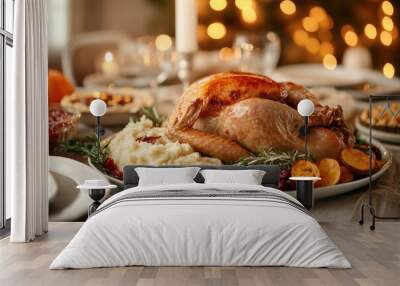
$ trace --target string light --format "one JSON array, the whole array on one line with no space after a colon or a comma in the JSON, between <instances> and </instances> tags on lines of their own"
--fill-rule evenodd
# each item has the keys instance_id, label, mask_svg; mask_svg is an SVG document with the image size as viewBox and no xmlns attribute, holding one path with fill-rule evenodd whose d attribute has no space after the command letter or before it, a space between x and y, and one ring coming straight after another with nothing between
<instances>
[{"instance_id":1,"label":"string light","mask_svg":"<svg viewBox=\"0 0 400 286\"><path fill-rule=\"evenodd\" d=\"M368 37L370 39L375 39L377 35L377 31L376 27L372 24L367 24L364 29L364 32L367 38Z\"/></svg>"},{"instance_id":2,"label":"string light","mask_svg":"<svg viewBox=\"0 0 400 286\"><path fill-rule=\"evenodd\" d=\"M255 10L253 9L244 9L246 10L242 10L241 14L244 21L248 23L252 23L256 22L257 18L257 15Z\"/></svg>"},{"instance_id":3,"label":"string light","mask_svg":"<svg viewBox=\"0 0 400 286\"><path fill-rule=\"evenodd\" d=\"M382 10L385 14L390 16L393 15L394 11L394 8L391 2L389 1L383 1L381 5L381 8Z\"/></svg>"},{"instance_id":4,"label":"string light","mask_svg":"<svg viewBox=\"0 0 400 286\"><path fill-rule=\"evenodd\" d=\"M236 5L238 9L243 10L252 9L253 7L253 1L251 0L235 0L235 5Z\"/></svg>"},{"instance_id":5,"label":"string light","mask_svg":"<svg viewBox=\"0 0 400 286\"><path fill-rule=\"evenodd\" d=\"M304 46L307 41L309 37L306 31L299 29L300 30L296 30L293 35L293 39L296 44L300 46Z\"/></svg>"},{"instance_id":6,"label":"string light","mask_svg":"<svg viewBox=\"0 0 400 286\"><path fill-rule=\"evenodd\" d=\"M388 46L390 46L393 40L392 35L387 31L382 31L380 35L380 39L383 45Z\"/></svg>"},{"instance_id":7,"label":"string light","mask_svg":"<svg viewBox=\"0 0 400 286\"><path fill-rule=\"evenodd\" d=\"M392 31L394 27L394 25L393 21L390 17L386 16L384 18L383 16L382 23L382 27L387 31Z\"/></svg>"},{"instance_id":8,"label":"string light","mask_svg":"<svg viewBox=\"0 0 400 286\"><path fill-rule=\"evenodd\" d=\"M283 0L285 1L281 1L280 6L281 11L285 14L287 15L291 15L295 13L296 11L296 6L294 2L290 0Z\"/></svg>"},{"instance_id":9,"label":"string light","mask_svg":"<svg viewBox=\"0 0 400 286\"><path fill-rule=\"evenodd\" d=\"M353 47L357 45L358 42L358 38L357 34L353 31L347 31L344 36L345 43L349 46Z\"/></svg>"},{"instance_id":10,"label":"string light","mask_svg":"<svg viewBox=\"0 0 400 286\"><path fill-rule=\"evenodd\" d=\"M395 74L395 70L394 66L390 63L386 63L383 67L383 73L386 77L391 79L392 78L393 78Z\"/></svg>"},{"instance_id":11,"label":"string light","mask_svg":"<svg viewBox=\"0 0 400 286\"><path fill-rule=\"evenodd\" d=\"M216 11L220 11L224 10L227 6L227 1L225 0L210 0L209 4L211 8L212 9Z\"/></svg>"},{"instance_id":12,"label":"string light","mask_svg":"<svg viewBox=\"0 0 400 286\"><path fill-rule=\"evenodd\" d=\"M314 32L318 30L318 23L314 18L310 17L307 17L303 18L302 24L305 30L309 32Z\"/></svg>"},{"instance_id":13,"label":"string light","mask_svg":"<svg viewBox=\"0 0 400 286\"><path fill-rule=\"evenodd\" d=\"M334 55L330 54L328 54L323 57L323 64L326 69L333 70L335 69L337 65L337 61Z\"/></svg>"},{"instance_id":14,"label":"string light","mask_svg":"<svg viewBox=\"0 0 400 286\"><path fill-rule=\"evenodd\" d=\"M155 43L157 50L162 51L166 51L170 49L172 45L172 41L171 37L165 34L160 34L162 35L157 36L155 42Z\"/></svg>"},{"instance_id":15,"label":"string light","mask_svg":"<svg viewBox=\"0 0 400 286\"><path fill-rule=\"evenodd\" d=\"M207 33L210 38L218 40L224 38L226 34L226 28L224 24L219 22L214 22L207 27Z\"/></svg>"}]
</instances>

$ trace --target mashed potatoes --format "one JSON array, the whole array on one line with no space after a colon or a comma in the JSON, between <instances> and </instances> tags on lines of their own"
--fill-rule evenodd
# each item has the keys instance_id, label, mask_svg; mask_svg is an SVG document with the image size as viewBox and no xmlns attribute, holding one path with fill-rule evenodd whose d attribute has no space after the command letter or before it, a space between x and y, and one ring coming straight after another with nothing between
<instances>
[{"instance_id":1,"label":"mashed potatoes","mask_svg":"<svg viewBox=\"0 0 400 286\"><path fill-rule=\"evenodd\" d=\"M111 157L121 170L126 165L222 165L221 161L215 158L203 157L188 144L183 144L171 141L166 135L166 127L154 127L151 120L142 117L140 121L136 122L131 122L121 131L115 135L109 143L110 153Z\"/></svg>"}]
</instances>

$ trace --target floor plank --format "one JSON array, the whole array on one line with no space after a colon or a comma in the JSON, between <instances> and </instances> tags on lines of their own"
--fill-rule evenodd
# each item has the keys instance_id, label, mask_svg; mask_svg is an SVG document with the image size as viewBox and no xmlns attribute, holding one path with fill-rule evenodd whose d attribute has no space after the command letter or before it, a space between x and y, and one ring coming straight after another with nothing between
<instances>
[{"instance_id":1,"label":"floor plank","mask_svg":"<svg viewBox=\"0 0 400 286\"><path fill-rule=\"evenodd\" d=\"M0 285L5 286L30 285L58 285L83 285L88 286L97 285L175 286L187 285L200 286L214 286L219 285L240 286L292 285L317 286L321 285L372 286L383 286L399 285L398 276L400 272L400 224L395 222L379 222L375 232L369 231L368 226L361 226L351 222L330 222L321 224L331 238L344 253L353 265L353 269L314 269L279 267L132 267L77 270L62 270L52 271L48 270L49 265L58 253L63 249L80 227L82 223L50 223L48 234L28 244L9 243L8 238L0 240Z\"/></svg>"}]
</instances>

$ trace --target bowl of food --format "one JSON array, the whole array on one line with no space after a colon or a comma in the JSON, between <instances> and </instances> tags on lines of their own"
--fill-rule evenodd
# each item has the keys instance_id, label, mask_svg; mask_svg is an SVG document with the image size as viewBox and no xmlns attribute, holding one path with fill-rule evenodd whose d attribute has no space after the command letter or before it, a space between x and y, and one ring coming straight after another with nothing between
<instances>
[{"instance_id":1,"label":"bowl of food","mask_svg":"<svg viewBox=\"0 0 400 286\"><path fill-rule=\"evenodd\" d=\"M400 102L394 101L389 105L384 103L382 104L377 104L372 107L372 116L371 120L372 136L377 139L382 141L396 144L400 144L400 120L399 116L400 112ZM356 120L355 124L356 128L360 133L369 136L369 129L370 119L369 110L365 109Z\"/></svg>"},{"instance_id":2,"label":"bowl of food","mask_svg":"<svg viewBox=\"0 0 400 286\"><path fill-rule=\"evenodd\" d=\"M58 104L49 104L48 117L49 146L51 150L60 143L68 140L74 137L76 133L78 124L81 116L80 112L73 109L68 109L64 108Z\"/></svg>"},{"instance_id":3,"label":"bowl of food","mask_svg":"<svg viewBox=\"0 0 400 286\"><path fill-rule=\"evenodd\" d=\"M102 118L102 125L107 126L124 125L130 120L128 119L136 114L145 107L150 107L154 105L154 99L148 92L130 88L108 88L103 90L80 90L64 97L61 102L61 106L78 110L82 115L82 122L92 126L96 125L96 118L90 113L89 108L91 102L96 99L101 99L107 104L107 113Z\"/></svg>"}]
</instances>

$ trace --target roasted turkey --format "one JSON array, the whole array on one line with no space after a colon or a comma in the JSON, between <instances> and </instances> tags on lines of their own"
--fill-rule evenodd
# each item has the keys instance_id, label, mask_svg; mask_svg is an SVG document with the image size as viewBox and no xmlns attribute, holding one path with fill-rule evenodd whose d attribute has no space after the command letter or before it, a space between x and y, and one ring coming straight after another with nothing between
<instances>
[{"instance_id":1,"label":"roasted turkey","mask_svg":"<svg viewBox=\"0 0 400 286\"><path fill-rule=\"evenodd\" d=\"M308 137L310 153L315 159L328 158L337 158L341 150L354 144L354 138L345 124L340 106L330 107L321 105L311 93L303 87L290 83L278 83L267 77L253 74L228 72L211 75L192 84L179 99L175 109L168 121L168 136L177 141L190 144L193 148L202 153L222 160L227 163L235 162L248 155L271 149L278 151L298 150L304 152L303 119L296 110L299 101L306 98L312 100L316 106L315 111L309 120L310 129Z\"/></svg>"}]
</instances>

